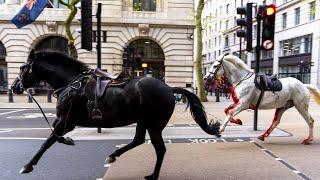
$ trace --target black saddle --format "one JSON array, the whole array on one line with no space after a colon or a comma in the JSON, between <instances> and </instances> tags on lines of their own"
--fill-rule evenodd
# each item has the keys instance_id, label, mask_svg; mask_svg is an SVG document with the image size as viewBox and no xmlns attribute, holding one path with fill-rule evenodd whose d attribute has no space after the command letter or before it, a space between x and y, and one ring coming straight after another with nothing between
<instances>
[{"instance_id":1,"label":"black saddle","mask_svg":"<svg viewBox=\"0 0 320 180\"><path fill-rule=\"evenodd\" d=\"M125 85L127 81L124 77L124 73L121 73L117 75L113 75L98 68L93 71L93 72L92 76L88 79L86 84L85 87L85 95L88 99L88 103L89 117L91 117L95 119L102 119L102 114L100 110L98 108L98 104L100 100L107 88L108 87L120 87Z\"/></svg>"},{"instance_id":2,"label":"black saddle","mask_svg":"<svg viewBox=\"0 0 320 180\"><path fill-rule=\"evenodd\" d=\"M255 77L255 78L254 82L256 87L261 90L266 91L270 91L274 92L277 91L281 91L282 89L282 84L280 80L278 79L276 74L269 76L261 73L257 73Z\"/></svg>"},{"instance_id":3,"label":"black saddle","mask_svg":"<svg viewBox=\"0 0 320 180\"><path fill-rule=\"evenodd\" d=\"M95 69L91 77L89 78L85 87L85 93L86 97L90 100L95 100L95 98L101 98L107 88L107 87L111 86L114 87L118 87L122 86L126 83L126 79L124 78L124 74L122 71L120 74L116 74L116 75L106 72L98 68L96 69Z\"/></svg>"}]
</instances>

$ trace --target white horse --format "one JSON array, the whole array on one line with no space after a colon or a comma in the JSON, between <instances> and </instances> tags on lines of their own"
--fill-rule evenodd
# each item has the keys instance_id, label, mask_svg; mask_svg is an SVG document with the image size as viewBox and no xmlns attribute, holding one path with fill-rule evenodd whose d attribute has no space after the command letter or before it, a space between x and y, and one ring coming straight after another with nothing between
<instances>
[{"instance_id":1,"label":"white horse","mask_svg":"<svg viewBox=\"0 0 320 180\"><path fill-rule=\"evenodd\" d=\"M206 81L210 81L218 76L225 76L233 85L232 96L234 103L224 110L227 115L223 123L220 128L220 133L223 132L228 122L235 116L242 111L248 109L255 109L261 92L254 84L255 74L242 60L235 56L231 55L220 57L220 58L213 63L205 77ZM276 109L276 111L272 123L268 129L261 135L258 138L263 141L266 136L267 138L274 128L280 123L280 119L283 113L288 109L294 106L306 121L309 128L309 136L303 140L302 144L310 144L313 139L313 128L314 120L308 112L310 97L310 91L314 96L316 102L320 105L320 91L315 87L311 85L307 85L294 78L289 77L281 79L280 80L282 84L282 90L277 92L265 91L263 95L258 109Z\"/></svg>"}]
</instances>

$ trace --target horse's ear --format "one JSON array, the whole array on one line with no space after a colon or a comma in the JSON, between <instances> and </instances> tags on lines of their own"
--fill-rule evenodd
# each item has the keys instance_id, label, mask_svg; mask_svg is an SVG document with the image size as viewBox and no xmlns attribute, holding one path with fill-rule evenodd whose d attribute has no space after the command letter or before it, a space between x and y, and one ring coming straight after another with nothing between
<instances>
[{"instance_id":1,"label":"horse's ear","mask_svg":"<svg viewBox=\"0 0 320 180\"><path fill-rule=\"evenodd\" d=\"M32 49L27 60L27 61L31 61L31 60L35 59L35 53L34 49Z\"/></svg>"}]
</instances>

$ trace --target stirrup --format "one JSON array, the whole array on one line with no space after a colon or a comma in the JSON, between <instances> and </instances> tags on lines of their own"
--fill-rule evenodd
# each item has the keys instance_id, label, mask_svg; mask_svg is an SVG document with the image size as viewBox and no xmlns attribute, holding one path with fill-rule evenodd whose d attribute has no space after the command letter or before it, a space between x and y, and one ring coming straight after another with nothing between
<instances>
[{"instance_id":1,"label":"stirrup","mask_svg":"<svg viewBox=\"0 0 320 180\"><path fill-rule=\"evenodd\" d=\"M98 109L93 109L92 114L92 118L95 119L102 119L102 112Z\"/></svg>"}]
</instances>

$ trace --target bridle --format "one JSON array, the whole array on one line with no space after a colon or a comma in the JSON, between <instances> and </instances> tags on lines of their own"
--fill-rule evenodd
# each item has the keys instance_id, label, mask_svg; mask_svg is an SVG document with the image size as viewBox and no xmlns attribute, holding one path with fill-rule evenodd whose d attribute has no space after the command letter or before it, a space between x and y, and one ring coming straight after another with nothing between
<instances>
[{"instance_id":1,"label":"bridle","mask_svg":"<svg viewBox=\"0 0 320 180\"><path fill-rule=\"evenodd\" d=\"M224 71L223 62L225 55L223 55L223 57L219 60L218 61L219 63L216 68L214 72L210 72L209 70L209 74L213 75L213 78L212 76L211 80L215 80L217 75L217 73L220 69L222 67ZM225 71L224 72L225 74Z\"/></svg>"}]
</instances>

